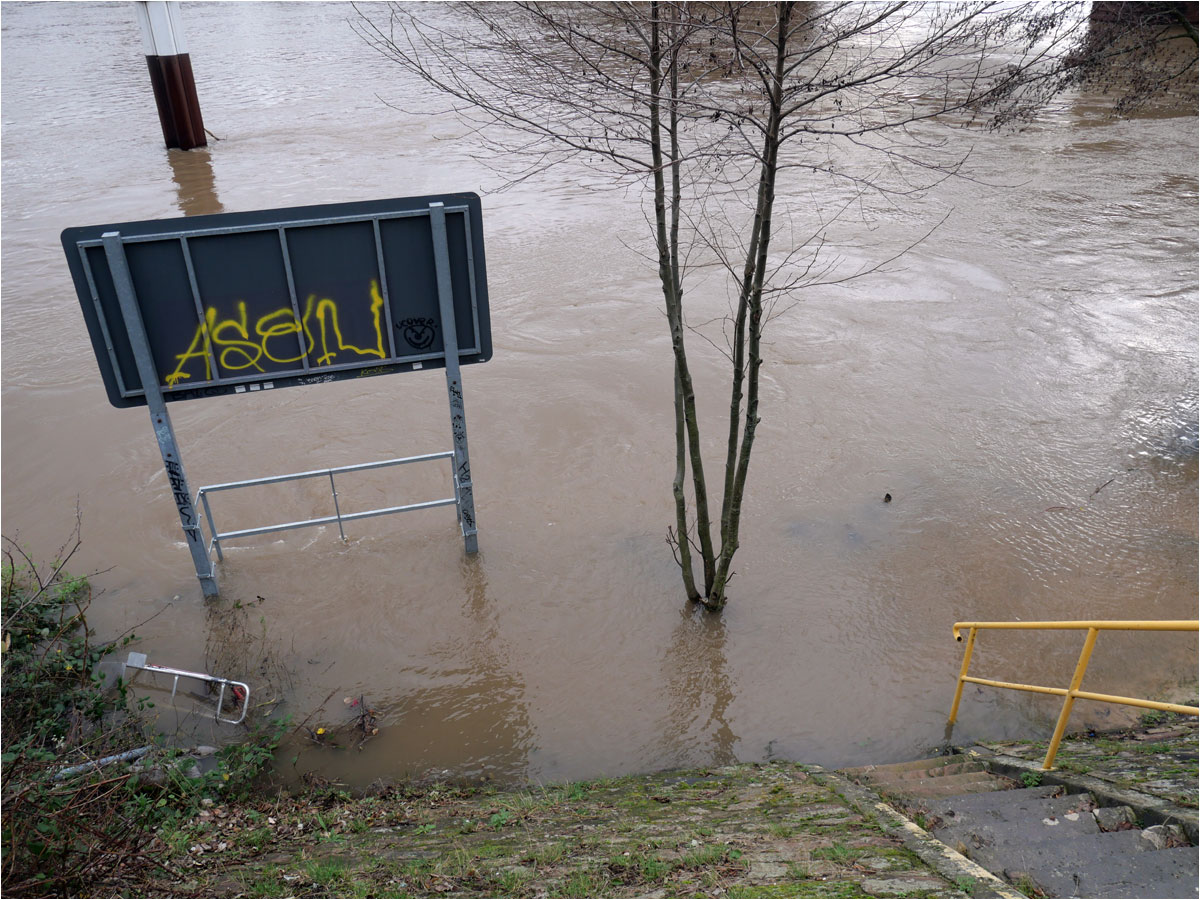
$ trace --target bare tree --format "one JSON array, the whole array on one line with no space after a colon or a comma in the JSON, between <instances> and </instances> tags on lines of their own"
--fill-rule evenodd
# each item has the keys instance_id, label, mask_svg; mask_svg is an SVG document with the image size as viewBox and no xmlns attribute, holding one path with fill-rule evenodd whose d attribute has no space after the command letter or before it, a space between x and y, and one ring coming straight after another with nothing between
<instances>
[{"instance_id":1,"label":"bare tree","mask_svg":"<svg viewBox=\"0 0 1200 900\"><path fill-rule=\"evenodd\" d=\"M890 259L847 271L827 263L821 253L832 217L779 196L779 187L813 178L835 179L847 185L847 210L866 194L895 204L958 172L971 148L950 131L938 132L932 125L984 126L1025 116L1061 88L1087 4L618 2L567 4L466 4L445 8L392 6L385 17L363 8L357 26L368 43L433 88L463 120L475 126L491 163L519 182L570 158L598 166L618 182L641 185L654 209L647 217L674 357L676 467L672 486L676 520L667 533L689 599L717 611L725 605L736 552L751 456L760 417L764 325L801 290L873 272ZM730 366L730 394L720 506L712 499L701 450L701 425L686 338L697 331L685 312L685 282L700 267L720 267L729 278L730 311L720 334ZM806 230L781 248L776 240L781 212ZM849 161L872 159L870 168Z\"/></svg>"}]
</instances>

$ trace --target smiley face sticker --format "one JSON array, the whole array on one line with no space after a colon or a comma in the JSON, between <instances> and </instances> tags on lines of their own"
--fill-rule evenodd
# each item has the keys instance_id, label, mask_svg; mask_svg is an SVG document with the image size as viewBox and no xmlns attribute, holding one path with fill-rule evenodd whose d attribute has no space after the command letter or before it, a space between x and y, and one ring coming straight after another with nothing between
<instances>
[{"instance_id":1,"label":"smiley face sticker","mask_svg":"<svg viewBox=\"0 0 1200 900\"><path fill-rule=\"evenodd\" d=\"M436 337L435 320L428 318L408 318L399 323L395 327L400 330L402 336L409 345L418 350L428 349L433 343Z\"/></svg>"}]
</instances>

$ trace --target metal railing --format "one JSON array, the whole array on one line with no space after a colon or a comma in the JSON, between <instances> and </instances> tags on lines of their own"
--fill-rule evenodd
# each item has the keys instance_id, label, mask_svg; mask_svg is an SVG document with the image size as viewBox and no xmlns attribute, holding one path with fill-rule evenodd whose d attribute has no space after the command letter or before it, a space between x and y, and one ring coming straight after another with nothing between
<instances>
[{"instance_id":1,"label":"metal railing","mask_svg":"<svg viewBox=\"0 0 1200 900\"><path fill-rule=\"evenodd\" d=\"M179 681L181 677L203 682L210 687L214 686L219 690L215 699L214 714L216 721L232 725L241 724L245 719L249 709L250 687L247 683L205 673L195 672L164 666L149 664L145 653L130 652L123 669L135 669L173 677L170 701L174 702L178 692ZM226 688L230 688L235 702L239 705L237 718L222 717L226 696Z\"/></svg>"},{"instance_id":2,"label":"metal railing","mask_svg":"<svg viewBox=\"0 0 1200 900\"><path fill-rule=\"evenodd\" d=\"M218 560L223 561L221 541L264 534L337 523L341 540L346 541L343 522L415 510L454 505L461 521L460 502L460 487L457 473L452 476L454 496L425 502L346 513L341 511L334 475L442 459L454 460L454 450L416 456L231 482L200 487L195 501L202 506L212 536L208 550L216 549ZM235 489L307 479L325 477L329 479L335 515L225 532L219 532L213 517L208 498L208 494Z\"/></svg>"},{"instance_id":3,"label":"metal railing","mask_svg":"<svg viewBox=\"0 0 1200 900\"><path fill-rule=\"evenodd\" d=\"M1042 768L1051 769L1076 698L1200 716L1200 708L1170 703L1090 692L1079 690L1100 631L1200 631L1200 620L1097 620L1092 621L988 622L958 622L953 625L955 640L963 641L962 629L969 629L954 700L948 721L948 727L955 723L965 683L1035 693L1063 696L1064 702ZM980 629L1027 630L1087 630L1087 635L1068 689L1006 682L968 676L968 672L977 633Z\"/></svg>"}]
</instances>

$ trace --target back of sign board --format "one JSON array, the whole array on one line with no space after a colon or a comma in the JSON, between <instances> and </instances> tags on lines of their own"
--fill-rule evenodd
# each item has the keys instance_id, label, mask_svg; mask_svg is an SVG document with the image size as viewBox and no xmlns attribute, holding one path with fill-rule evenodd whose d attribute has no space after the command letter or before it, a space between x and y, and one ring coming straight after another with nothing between
<instances>
[{"instance_id":1,"label":"back of sign board","mask_svg":"<svg viewBox=\"0 0 1200 900\"><path fill-rule=\"evenodd\" d=\"M102 236L118 232L136 296L136 305L165 400L171 401L446 365L430 210L438 202L444 209L459 363L487 362L492 352L479 197L468 193L73 228L62 232L63 245L110 401L119 408L147 403L131 342L131 328L122 314Z\"/></svg>"}]
</instances>

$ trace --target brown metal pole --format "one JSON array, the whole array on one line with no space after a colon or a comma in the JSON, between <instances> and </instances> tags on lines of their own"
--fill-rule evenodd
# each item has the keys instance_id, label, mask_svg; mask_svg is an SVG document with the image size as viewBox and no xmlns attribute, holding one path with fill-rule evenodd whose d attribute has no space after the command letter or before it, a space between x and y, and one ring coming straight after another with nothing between
<instances>
[{"instance_id":1,"label":"brown metal pole","mask_svg":"<svg viewBox=\"0 0 1200 900\"><path fill-rule=\"evenodd\" d=\"M150 1L136 3L153 91L166 146L185 150L206 146L207 142L190 60L183 37L177 2Z\"/></svg>"}]
</instances>

